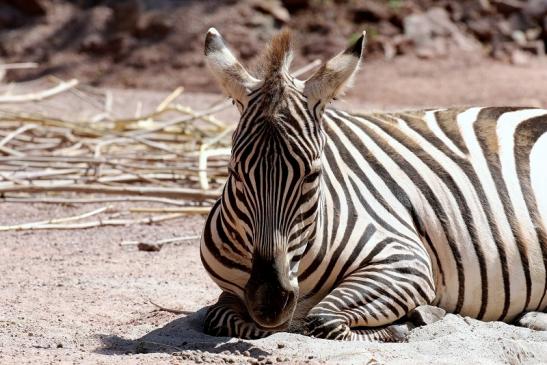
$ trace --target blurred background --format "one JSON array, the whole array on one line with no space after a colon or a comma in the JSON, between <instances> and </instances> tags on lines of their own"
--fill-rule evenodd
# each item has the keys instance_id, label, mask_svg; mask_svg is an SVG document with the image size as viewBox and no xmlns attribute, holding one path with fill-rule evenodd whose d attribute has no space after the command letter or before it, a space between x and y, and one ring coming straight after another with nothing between
<instances>
[{"instance_id":1,"label":"blurred background","mask_svg":"<svg viewBox=\"0 0 547 365\"><path fill-rule=\"evenodd\" d=\"M547 0L369 0L249 0L245 1L215 0L195 1L183 0L6 0L0 3L0 56L5 63L36 62L37 68L8 71L3 81L27 81L53 74L62 78L76 78L83 83L103 87L169 90L182 85L186 91L215 92L219 90L205 68L202 50L205 31L213 25L220 31L245 64L251 65L266 43L280 28L288 27L294 30L296 53L295 68L318 58L324 60L342 50L366 28L368 34L366 64L350 97L362 99L380 108L415 106L479 104L518 104L547 105L547 65L544 54L547 41Z\"/></svg>"},{"instance_id":2,"label":"blurred background","mask_svg":"<svg viewBox=\"0 0 547 365\"><path fill-rule=\"evenodd\" d=\"M547 0L252 0L244 1L106 0L0 0L0 278L0 345L0 363L136 363L143 364L178 363L259 363L253 356L273 354L260 363L279 362L277 354L311 364L309 355L319 347L290 339L281 348L278 337L272 336L271 348L266 342L219 341L201 333L202 308L216 301L220 290L208 277L200 261L199 242L205 217L227 180L232 134L240 117L235 107L223 96L205 66L202 48L208 27L216 27L250 70L268 40L284 26L293 29L295 49L294 72L318 59L324 61L346 48L366 29L368 36L365 61L350 91L333 105L349 111L368 111L475 105L547 106ZM513 332L508 326L477 324L451 316L445 327L432 327L450 335L439 339L425 331L426 340L413 336L417 348L403 347L325 348L333 362L380 363L387 359L436 363L497 362L541 362L547 352L539 337Z\"/></svg>"}]
</instances>

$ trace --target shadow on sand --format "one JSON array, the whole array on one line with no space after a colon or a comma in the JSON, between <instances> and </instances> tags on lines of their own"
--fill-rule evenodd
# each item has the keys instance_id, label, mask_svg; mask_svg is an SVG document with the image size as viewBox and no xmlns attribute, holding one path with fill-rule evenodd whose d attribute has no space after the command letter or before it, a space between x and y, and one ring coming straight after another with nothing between
<instances>
[{"instance_id":1,"label":"shadow on sand","mask_svg":"<svg viewBox=\"0 0 547 365\"><path fill-rule=\"evenodd\" d=\"M248 351L251 357L256 358L269 355L269 353L256 347L253 343L229 337L216 337L207 335L202 331L204 318L207 308L203 308L198 311L176 319L168 323L162 327L154 330L137 339L132 340L123 338L115 335L98 335L103 345L95 351L100 354L113 355L136 353L174 353L189 350L199 350L202 352L208 352L212 354L218 354L227 351L231 353Z\"/></svg>"}]
</instances>

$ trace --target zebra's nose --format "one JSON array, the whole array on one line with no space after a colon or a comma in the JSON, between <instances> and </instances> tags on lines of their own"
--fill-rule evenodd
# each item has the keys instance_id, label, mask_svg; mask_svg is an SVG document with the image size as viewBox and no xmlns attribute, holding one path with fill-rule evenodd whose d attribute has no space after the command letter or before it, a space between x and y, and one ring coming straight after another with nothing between
<instances>
[{"instance_id":1,"label":"zebra's nose","mask_svg":"<svg viewBox=\"0 0 547 365\"><path fill-rule=\"evenodd\" d=\"M283 255L276 256L272 258L265 258L257 254L253 256L253 264L250 277L245 288L245 299L247 307L251 316L256 323L263 327L273 328L289 323L297 303L298 293L298 285L291 281L287 261Z\"/></svg>"},{"instance_id":2,"label":"zebra's nose","mask_svg":"<svg viewBox=\"0 0 547 365\"><path fill-rule=\"evenodd\" d=\"M252 316L257 323L264 327L274 327L287 322L290 318L296 302L296 291L291 288L284 288L275 283L262 283L255 287L251 286L248 288L247 295L249 310Z\"/></svg>"}]
</instances>

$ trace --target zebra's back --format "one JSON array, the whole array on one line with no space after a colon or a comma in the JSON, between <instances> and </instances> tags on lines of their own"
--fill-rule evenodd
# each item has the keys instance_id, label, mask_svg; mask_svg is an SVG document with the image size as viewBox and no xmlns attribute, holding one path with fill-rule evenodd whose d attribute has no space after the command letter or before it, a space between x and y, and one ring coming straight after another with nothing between
<instances>
[{"instance_id":1,"label":"zebra's back","mask_svg":"<svg viewBox=\"0 0 547 365\"><path fill-rule=\"evenodd\" d=\"M327 150L345 144L346 155L360 154L362 158L341 158L336 163L342 176L360 168L370 181L366 187L373 196L381 194L378 204L384 205L390 216L382 219L395 225L411 224L427 250L433 267L436 290L436 303L450 311L486 320L510 320L524 311L543 310L547 307L546 289L547 243L547 109L495 108L454 109L406 113L355 115L331 110L326 113ZM351 202L356 215L365 208L358 202ZM412 213L402 214L399 207L407 207Z\"/></svg>"}]
</instances>

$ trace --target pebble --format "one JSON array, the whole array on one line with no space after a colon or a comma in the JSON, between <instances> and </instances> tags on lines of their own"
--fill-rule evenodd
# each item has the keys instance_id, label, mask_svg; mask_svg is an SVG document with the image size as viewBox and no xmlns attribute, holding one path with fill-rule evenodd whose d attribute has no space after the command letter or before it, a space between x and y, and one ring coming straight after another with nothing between
<instances>
[{"instance_id":1,"label":"pebble","mask_svg":"<svg viewBox=\"0 0 547 365\"><path fill-rule=\"evenodd\" d=\"M281 349L285 347L285 344L281 343L278 343L277 347L279 348L277 349Z\"/></svg>"},{"instance_id":2,"label":"pebble","mask_svg":"<svg viewBox=\"0 0 547 365\"><path fill-rule=\"evenodd\" d=\"M242 354L243 356L250 357L250 352L248 351L244 351Z\"/></svg>"}]
</instances>

